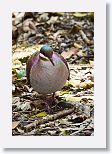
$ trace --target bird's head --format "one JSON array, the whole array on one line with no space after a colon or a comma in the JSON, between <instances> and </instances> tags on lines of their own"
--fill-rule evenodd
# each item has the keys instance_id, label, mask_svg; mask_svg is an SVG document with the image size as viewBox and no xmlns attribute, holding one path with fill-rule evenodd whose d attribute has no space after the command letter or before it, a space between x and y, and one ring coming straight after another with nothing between
<instances>
[{"instance_id":1,"label":"bird's head","mask_svg":"<svg viewBox=\"0 0 112 154\"><path fill-rule=\"evenodd\" d=\"M53 49L48 45L43 45L45 46L41 47L40 52L42 54L50 60L53 65L54 65L54 63L52 59L53 51Z\"/></svg>"}]
</instances>

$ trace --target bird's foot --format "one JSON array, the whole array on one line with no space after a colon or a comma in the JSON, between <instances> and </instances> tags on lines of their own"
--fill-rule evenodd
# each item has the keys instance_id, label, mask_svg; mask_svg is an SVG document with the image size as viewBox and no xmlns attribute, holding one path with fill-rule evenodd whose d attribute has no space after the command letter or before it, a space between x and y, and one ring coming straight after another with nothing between
<instances>
[{"instance_id":1,"label":"bird's foot","mask_svg":"<svg viewBox=\"0 0 112 154\"><path fill-rule=\"evenodd\" d=\"M44 96L43 100L44 98L45 106L45 110L50 114L51 114L55 111L57 107L58 101L55 97L55 94L53 93L52 97L50 96L51 97L47 96L48 97Z\"/></svg>"},{"instance_id":2,"label":"bird's foot","mask_svg":"<svg viewBox=\"0 0 112 154\"><path fill-rule=\"evenodd\" d=\"M52 98L45 101L46 111L50 114L54 114L52 113L56 110L58 102L58 101L55 97L55 99L52 99Z\"/></svg>"},{"instance_id":3,"label":"bird's foot","mask_svg":"<svg viewBox=\"0 0 112 154\"><path fill-rule=\"evenodd\" d=\"M45 110L50 114L54 113L53 112L52 108L50 106L48 101L45 101Z\"/></svg>"}]
</instances>

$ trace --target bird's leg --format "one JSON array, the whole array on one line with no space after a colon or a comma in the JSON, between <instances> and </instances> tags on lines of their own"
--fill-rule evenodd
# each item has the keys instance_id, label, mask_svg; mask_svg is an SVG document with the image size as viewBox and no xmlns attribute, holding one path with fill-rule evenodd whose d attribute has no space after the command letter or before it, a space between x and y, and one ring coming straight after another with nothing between
<instances>
[{"instance_id":1,"label":"bird's leg","mask_svg":"<svg viewBox=\"0 0 112 154\"><path fill-rule=\"evenodd\" d=\"M53 93L52 96L52 100L55 101L55 93Z\"/></svg>"},{"instance_id":2,"label":"bird's leg","mask_svg":"<svg viewBox=\"0 0 112 154\"><path fill-rule=\"evenodd\" d=\"M51 99L52 106L57 104L58 103L56 98L55 97L55 93L53 93Z\"/></svg>"},{"instance_id":3,"label":"bird's leg","mask_svg":"<svg viewBox=\"0 0 112 154\"><path fill-rule=\"evenodd\" d=\"M48 100L46 95L45 94L44 99L45 107L46 111L50 114L53 112L50 106L50 104L49 100Z\"/></svg>"},{"instance_id":4,"label":"bird's leg","mask_svg":"<svg viewBox=\"0 0 112 154\"><path fill-rule=\"evenodd\" d=\"M46 95L45 94L43 100L44 98L45 107L46 111L50 114L53 113L52 106L53 108L57 106L58 102L56 98L55 97L55 93L53 93L51 97L49 97Z\"/></svg>"}]
</instances>

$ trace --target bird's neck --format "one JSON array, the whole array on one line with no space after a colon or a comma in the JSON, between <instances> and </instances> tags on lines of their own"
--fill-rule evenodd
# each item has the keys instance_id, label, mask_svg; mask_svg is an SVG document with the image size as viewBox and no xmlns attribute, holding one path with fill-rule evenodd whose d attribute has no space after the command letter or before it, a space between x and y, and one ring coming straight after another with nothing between
<instances>
[{"instance_id":1,"label":"bird's neck","mask_svg":"<svg viewBox=\"0 0 112 154\"><path fill-rule=\"evenodd\" d=\"M39 53L39 57L40 59L46 61L50 61L48 60L50 59L41 53Z\"/></svg>"}]
</instances>

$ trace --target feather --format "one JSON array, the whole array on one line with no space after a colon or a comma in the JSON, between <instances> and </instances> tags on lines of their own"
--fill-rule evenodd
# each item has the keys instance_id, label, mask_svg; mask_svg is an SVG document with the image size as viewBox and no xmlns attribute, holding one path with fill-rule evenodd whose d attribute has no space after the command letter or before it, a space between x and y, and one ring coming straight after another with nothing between
<instances>
[{"instance_id":1,"label":"feather","mask_svg":"<svg viewBox=\"0 0 112 154\"><path fill-rule=\"evenodd\" d=\"M28 60L26 66L26 73L28 84L30 84L30 73L32 66L38 63L39 59L39 52L35 52Z\"/></svg>"},{"instance_id":2,"label":"feather","mask_svg":"<svg viewBox=\"0 0 112 154\"><path fill-rule=\"evenodd\" d=\"M63 56L55 52L54 53L63 61L67 68L69 73L68 80L70 80L70 71L67 63Z\"/></svg>"}]
</instances>

